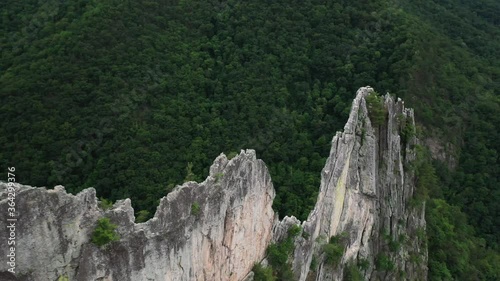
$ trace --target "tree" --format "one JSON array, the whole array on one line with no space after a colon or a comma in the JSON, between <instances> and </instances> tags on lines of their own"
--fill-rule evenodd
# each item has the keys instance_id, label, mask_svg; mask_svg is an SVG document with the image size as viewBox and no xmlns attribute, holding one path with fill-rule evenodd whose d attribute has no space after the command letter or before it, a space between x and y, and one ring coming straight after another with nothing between
<instances>
[{"instance_id":1,"label":"tree","mask_svg":"<svg viewBox=\"0 0 500 281\"><path fill-rule=\"evenodd\" d=\"M365 99L368 111L368 114L373 125L374 126L379 126L384 124L386 119L386 114L387 114L386 110L384 106L383 100L377 93L373 92L373 93L368 94Z\"/></svg>"},{"instance_id":2,"label":"tree","mask_svg":"<svg viewBox=\"0 0 500 281\"><path fill-rule=\"evenodd\" d=\"M118 241L120 239L119 235L114 231L117 227L116 225L111 223L109 218L101 218L97 221L97 225L92 235L91 241L98 246L101 247L109 243L114 241Z\"/></svg>"}]
</instances>

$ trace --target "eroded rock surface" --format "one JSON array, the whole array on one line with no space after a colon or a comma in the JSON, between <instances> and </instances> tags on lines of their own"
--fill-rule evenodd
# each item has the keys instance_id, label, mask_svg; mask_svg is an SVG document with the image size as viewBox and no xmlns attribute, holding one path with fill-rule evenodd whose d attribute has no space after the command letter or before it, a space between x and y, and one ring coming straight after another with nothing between
<instances>
[{"instance_id":1,"label":"eroded rock surface","mask_svg":"<svg viewBox=\"0 0 500 281\"><path fill-rule=\"evenodd\" d=\"M19 186L16 201L19 211L17 234L18 246L16 250L17 258L16 270L21 280L56 280L63 275L72 280L115 280L119 281L162 280L241 280L250 272L254 263L263 259L268 244L272 237L272 230L276 217L271 207L275 194L268 171L264 163L257 159L253 150L247 150L229 161L223 153L215 160L210 170L210 176L202 183L189 182L178 187L162 199L154 218L145 223L135 225L133 210L128 199L119 201L110 210L104 211L99 208L94 189L87 189L74 196L65 192L63 187L59 186L52 190ZM102 248L90 243L90 238L98 219L105 216L117 225L121 239ZM3 193L0 208L4 211L7 202ZM6 247L0 247L0 256L7 256ZM0 272L7 271L6 263L1 263ZM1 240L5 242L6 234L3 230ZM3 182L1 189L6 190Z\"/></svg>"},{"instance_id":2,"label":"eroded rock surface","mask_svg":"<svg viewBox=\"0 0 500 281\"><path fill-rule=\"evenodd\" d=\"M291 226L301 225L303 233L295 239L295 250L290 259L297 280L343 280L350 268L355 267L366 280L425 280L427 272L426 263L424 204L414 200L416 178L412 164L416 159L413 111L405 108L403 102L386 95L380 104L384 113L383 122L373 123L365 99L374 91L369 86L359 90L353 103L349 119L343 131L334 136L329 157L321 174L322 180L316 206L304 223L291 216L279 221L271 206L275 193L266 165L256 158L254 150L245 150L229 161L223 153L217 157L210 169L210 176L203 183L189 182L177 187L161 201L154 218L145 223L134 224L134 212L128 199L117 201L109 211L101 209L93 188L87 189L76 195L67 194L61 185L52 190L17 185L16 205L18 210L16 257L16 270L19 280L63 280L64 276L72 280L160 281L167 280L253 280L252 267L258 261L266 265L265 255L268 245L285 239ZM116 225L120 240L100 248L89 241L98 219L107 216ZM324 248L332 237L341 237L342 256L336 264L328 263ZM0 210L6 210L8 202L5 183L0 183ZM0 276L7 276L8 264L0 263ZM1 223L0 241L6 241L8 233ZM6 257L7 247L0 247L0 256Z\"/></svg>"},{"instance_id":3,"label":"eroded rock surface","mask_svg":"<svg viewBox=\"0 0 500 281\"><path fill-rule=\"evenodd\" d=\"M427 253L421 233L425 233L424 204L410 204L415 195L415 176L411 166L416 156L415 150L414 121L413 110L404 108L402 100L395 101L390 95L386 95L383 102L385 121L376 125L372 124L367 108L366 96L374 92L371 87L360 88L352 106L350 116L343 132L338 132L333 139L330 155L323 170L320 191L316 205L306 221L302 223L303 229L310 235L309 239L297 239L293 262L293 268L299 280L344 280L348 264L354 266L363 275L365 280L426 280ZM332 264L325 261L324 245L333 237L340 237L338 243L345 248L339 264ZM312 259L317 261L317 268L310 269Z\"/></svg>"}]
</instances>

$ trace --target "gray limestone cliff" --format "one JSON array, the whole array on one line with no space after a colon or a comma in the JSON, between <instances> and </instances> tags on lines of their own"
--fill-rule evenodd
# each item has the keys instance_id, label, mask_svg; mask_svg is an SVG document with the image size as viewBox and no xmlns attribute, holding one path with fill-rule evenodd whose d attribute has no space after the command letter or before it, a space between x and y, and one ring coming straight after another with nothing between
<instances>
[{"instance_id":1,"label":"gray limestone cliff","mask_svg":"<svg viewBox=\"0 0 500 281\"><path fill-rule=\"evenodd\" d=\"M293 261L293 268L298 280L342 280L354 271L365 280L427 280L427 252L425 243L425 228L424 203L417 200L416 178L413 163L416 159L416 143L413 111L404 107L403 101L394 99L387 94L380 103L376 99L369 104L365 98L374 92L372 88L364 87L359 90L352 106L350 116L343 132L339 132L334 136L329 157L323 170L320 191L315 207L306 221L302 223L303 231L309 234L307 239L297 238ZM338 262L328 262L328 254L324 250L327 244L332 244L343 250ZM383 116L371 116L368 107L380 106L379 113Z\"/></svg>"},{"instance_id":2,"label":"gray limestone cliff","mask_svg":"<svg viewBox=\"0 0 500 281\"><path fill-rule=\"evenodd\" d=\"M302 233L294 239L295 249L289 260L297 280L343 280L354 268L366 280L426 280L426 258L424 204L415 199L417 179L411 163L416 159L413 111L405 108L402 101L386 95L382 101L368 104L366 97L374 91L367 86L359 90L353 103L349 119L342 133L337 133L333 139L330 155L321 174L322 180L316 205L306 221L302 222L293 217L285 217L281 222L271 207L275 193L268 170L262 160L257 159L254 150L245 150L229 161L223 153L215 160L205 181L200 183L189 182L177 187L160 201L155 217L144 223L134 224L134 212L128 199L118 201L108 210L102 210L92 187L75 195L67 194L62 186L49 189L16 185L16 275L19 280L115 280L119 281L202 280L252 280L252 266L259 261L266 265L266 250L271 243L277 243L286 237L288 229L293 225L300 225ZM90 240L98 220L107 216L116 226L120 239L101 247L94 245ZM0 209L6 211L9 203L6 183L0 183ZM333 243L342 251L337 261L332 263L326 247ZM9 265L3 261L0 265L0 279L7 281ZM3 219L0 240L5 242L9 235ZM383 113L382 120L371 114L375 105ZM3 245L0 249L0 257L6 257L10 250Z\"/></svg>"},{"instance_id":3,"label":"gray limestone cliff","mask_svg":"<svg viewBox=\"0 0 500 281\"><path fill-rule=\"evenodd\" d=\"M210 175L203 183L188 182L176 188L162 199L154 217L146 223L134 224L134 211L128 199L116 202L110 210L104 211L99 206L94 189L89 188L76 195L67 194L61 185L52 190L18 186L16 204L19 215L17 223L16 272L20 280L92 280L140 281L155 280L241 280L250 272L255 262L262 260L272 236L272 229L276 217L271 207L275 194L268 171L263 161L256 159L254 150L246 150L229 161L224 154L218 157L210 169ZM118 226L120 240L100 248L89 241L97 221L105 215ZM0 247L0 256L4 257L8 254L6 247ZM0 272L7 272L8 264L0 263ZM0 203L2 210L6 209L7 200L3 199ZM6 232L2 231L1 241L6 241ZM0 198L5 198L5 192Z\"/></svg>"}]
</instances>

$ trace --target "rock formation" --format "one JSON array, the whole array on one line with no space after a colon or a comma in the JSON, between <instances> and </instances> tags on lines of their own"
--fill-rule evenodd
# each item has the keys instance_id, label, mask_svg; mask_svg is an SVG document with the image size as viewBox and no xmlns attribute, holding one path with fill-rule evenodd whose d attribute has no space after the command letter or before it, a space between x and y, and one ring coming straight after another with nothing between
<instances>
[{"instance_id":1,"label":"rock formation","mask_svg":"<svg viewBox=\"0 0 500 281\"><path fill-rule=\"evenodd\" d=\"M209 176L203 183L188 182L178 187L162 199L154 217L146 223L134 224L134 211L128 199L116 202L110 210L102 210L99 206L94 189L89 188L74 196L65 192L63 187L59 186L52 190L19 186L16 201L19 212L17 231L16 268L20 280L57 280L61 277L71 280L115 280L119 281L160 280L241 280L250 272L255 262L263 259L267 247L272 237L272 228L276 218L271 206L275 194L268 171L263 161L256 159L254 150L247 150L229 161L224 154L219 156L211 167ZM110 218L112 222L118 225L117 231L122 239L100 248L89 241L98 219L104 216ZM1 247L0 256L7 256L6 247ZM7 271L6 263L1 263L0 271ZM3 211L6 207L6 199L0 202ZM2 230L2 242L7 240Z\"/></svg>"},{"instance_id":2,"label":"rock formation","mask_svg":"<svg viewBox=\"0 0 500 281\"><path fill-rule=\"evenodd\" d=\"M265 264L267 247L284 239L291 225L300 225L303 233L294 239L295 249L289 260L297 280L341 280L354 268L367 280L411 280L426 279L426 261L424 204L415 200L415 177L412 164L416 157L414 135L407 133L414 131L413 112L388 95L378 104L367 106L366 97L374 90L366 87L359 90L353 104L350 116L343 133L338 133L333 139L330 155L323 170L320 191L316 205L306 221L301 223L293 217L285 217L281 222L271 207L275 193L266 165L257 158L253 150L245 150L229 161L223 154L216 158L205 181L201 183L189 182L177 187L162 199L153 218L144 223L134 224L134 212L128 199L118 201L108 210L102 210L92 187L75 195L67 194L61 185L52 190L16 185L18 218L16 229L16 275L19 280L117 280L121 281L174 280L252 280L252 266L261 261ZM116 226L121 239L101 247L94 245L90 240L98 220L107 216ZM330 240L342 249L340 259L333 264L324 249ZM375 125L368 109L371 106L381 106L384 121ZM6 210L8 202L5 182L0 184L0 210ZM0 276L7 276L9 265L0 262ZM8 233L2 225L0 240L6 241ZM0 257L8 255L7 247L1 246Z\"/></svg>"},{"instance_id":3,"label":"rock formation","mask_svg":"<svg viewBox=\"0 0 500 281\"><path fill-rule=\"evenodd\" d=\"M373 93L373 89L366 87L359 90L352 106L350 116L343 132L339 132L334 136L329 157L323 170L320 191L315 207L301 227L310 235L308 239L297 238L293 262L293 268L299 280L342 280L347 273L346 267L351 266L368 280L426 280L427 251L425 245L425 221L423 204L415 199L415 177L412 165L416 157L416 143L413 110L404 108L402 100L395 101L389 94L383 98L382 123L374 125L371 120L365 97ZM336 237L337 243L345 249L338 264L328 264L323 249L332 237ZM310 269L310 265L313 259L317 260L317 268ZM380 106L376 102L370 106Z\"/></svg>"}]
</instances>

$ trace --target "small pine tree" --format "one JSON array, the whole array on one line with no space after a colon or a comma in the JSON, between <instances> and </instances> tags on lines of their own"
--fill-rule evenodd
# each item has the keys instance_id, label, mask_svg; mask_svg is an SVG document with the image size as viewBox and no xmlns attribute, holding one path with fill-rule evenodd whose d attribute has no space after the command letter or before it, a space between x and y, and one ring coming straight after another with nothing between
<instances>
[{"instance_id":1,"label":"small pine tree","mask_svg":"<svg viewBox=\"0 0 500 281\"><path fill-rule=\"evenodd\" d=\"M257 263L256 263L252 269L253 273L254 271L254 276L253 280L256 281L275 281L276 279L275 275L274 277L273 275L273 271L271 267L264 267L261 265Z\"/></svg>"},{"instance_id":2,"label":"small pine tree","mask_svg":"<svg viewBox=\"0 0 500 281\"><path fill-rule=\"evenodd\" d=\"M349 262L345 270L344 271L344 281L363 281L364 279L362 274L359 268L355 264L353 261Z\"/></svg>"},{"instance_id":3,"label":"small pine tree","mask_svg":"<svg viewBox=\"0 0 500 281\"><path fill-rule=\"evenodd\" d=\"M108 210L112 208L113 206L113 202L109 200L108 200L105 198L101 197L100 199L99 206L104 210Z\"/></svg>"},{"instance_id":4,"label":"small pine tree","mask_svg":"<svg viewBox=\"0 0 500 281\"><path fill-rule=\"evenodd\" d=\"M201 209L200 211L200 205L196 202L194 202L191 206L191 214L195 216L196 216L200 213Z\"/></svg>"},{"instance_id":5,"label":"small pine tree","mask_svg":"<svg viewBox=\"0 0 500 281\"><path fill-rule=\"evenodd\" d=\"M142 210L138 212L136 219L136 223L140 223L145 222L149 219L150 212L146 210Z\"/></svg>"},{"instance_id":6,"label":"small pine tree","mask_svg":"<svg viewBox=\"0 0 500 281\"><path fill-rule=\"evenodd\" d=\"M117 227L116 225L111 223L109 219L110 218L100 218L97 223L97 226L94 231L92 235L91 241L95 244L100 247L109 243L109 242L116 241L120 239L119 235L114 231Z\"/></svg>"},{"instance_id":7,"label":"small pine tree","mask_svg":"<svg viewBox=\"0 0 500 281\"><path fill-rule=\"evenodd\" d=\"M370 94L365 98L365 99L367 106L369 116L373 126L379 126L385 123L386 117L386 110L384 106L382 98L376 93L375 92Z\"/></svg>"},{"instance_id":8,"label":"small pine tree","mask_svg":"<svg viewBox=\"0 0 500 281\"><path fill-rule=\"evenodd\" d=\"M186 176L184 180L184 182L193 181L195 181L196 177L192 170L193 166L193 164L194 163L190 162L187 164L186 171Z\"/></svg>"}]
</instances>

